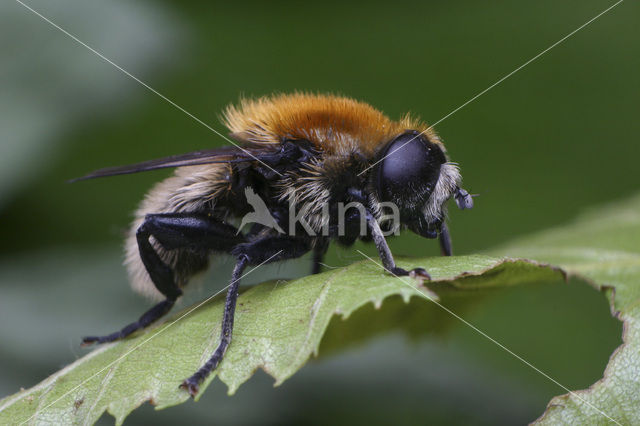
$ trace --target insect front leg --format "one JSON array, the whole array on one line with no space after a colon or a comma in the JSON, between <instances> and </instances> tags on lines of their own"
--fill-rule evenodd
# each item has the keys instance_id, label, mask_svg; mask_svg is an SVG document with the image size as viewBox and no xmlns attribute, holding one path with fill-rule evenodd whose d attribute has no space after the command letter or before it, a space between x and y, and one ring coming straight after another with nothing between
<instances>
[{"instance_id":1,"label":"insect front leg","mask_svg":"<svg viewBox=\"0 0 640 426\"><path fill-rule=\"evenodd\" d=\"M369 212L367 212L367 224L385 269L392 274L398 276L406 276L408 275L430 280L431 278L425 269L421 268L416 268L410 271L407 271L402 268L396 266L393 256L390 250L383 233L375 217Z\"/></svg>"},{"instance_id":2,"label":"insect front leg","mask_svg":"<svg viewBox=\"0 0 640 426\"><path fill-rule=\"evenodd\" d=\"M302 256L311 249L311 242L307 239L284 236L266 237L239 244L230 251L237 257L237 262L233 272L226 298L221 329L220 342L210 359L195 373L179 386L188 392L193 398L199 391L199 386L218 365L222 360L231 341L236 303L238 296L238 289L243 272L247 265L260 265L281 260L296 258Z\"/></svg>"},{"instance_id":3,"label":"insect front leg","mask_svg":"<svg viewBox=\"0 0 640 426\"><path fill-rule=\"evenodd\" d=\"M82 344L87 345L93 343L104 343L122 339L140 329L145 328L169 312L182 292L175 280L173 269L162 260L150 240L151 235L165 250L182 249L187 248L205 251L228 251L244 239L242 235L236 235L237 229L206 214L182 213L172 213L170 214L148 214L136 233L140 257L154 285L167 298L143 314L138 320L113 333L103 336L89 336L83 338Z\"/></svg>"}]
</instances>

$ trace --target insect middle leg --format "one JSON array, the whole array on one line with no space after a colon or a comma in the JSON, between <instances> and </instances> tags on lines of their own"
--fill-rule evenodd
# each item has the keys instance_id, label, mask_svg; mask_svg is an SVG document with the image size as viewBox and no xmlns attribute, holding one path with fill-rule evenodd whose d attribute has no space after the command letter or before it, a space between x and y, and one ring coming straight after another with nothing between
<instances>
[{"instance_id":1,"label":"insect middle leg","mask_svg":"<svg viewBox=\"0 0 640 426\"><path fill-rule=\"evenodd\" d=\"M203 252L216 251L227 251L245 239L242 235L236 235L237 229L206 214L182 213L172 213L168 214L148 214L136 233L140 257L154 285L166 298L143 314L138 320L113 333L103 336L89 336L83 338L83 345L94 343L105 343L125 338L136 331L146 327L168 313L182 292L176 281L175 272L170 265L165 264L150 241L151 235L165 250L184 249L190 249Z\"/></svg>"},{"instance_id":2,"label":"insect middle leg","mask_svg":"<svg viewBox=\"0 0 640 426\"><path fill-rule=\"evenodd\" d=\"M311 242L307 239L284 236L262 237L247 243L238 244L231 252L236 256L237 260L227 294L225 303L219 344L210 359L194 374L183 382L180 387L188 391L191 396L195 396L199 390L199 386L205 379L221 362L231 341L236 303L238 296L238 290L242 273L247 265L260 265L281 260L296 258L302 256L311 249Z\"/></svg>"},{"instance_id":3,"label":"insect middle leg","mask_svg":"<svg viewBox=\"0 0 640 426\"><path fill-rule=\"evenodd\" d=\"M439 234L439 239L442 256L452 256L452 246L450 234L447 225L443 222L441 226L441 230Z\"/></svg>"}]
</instances>

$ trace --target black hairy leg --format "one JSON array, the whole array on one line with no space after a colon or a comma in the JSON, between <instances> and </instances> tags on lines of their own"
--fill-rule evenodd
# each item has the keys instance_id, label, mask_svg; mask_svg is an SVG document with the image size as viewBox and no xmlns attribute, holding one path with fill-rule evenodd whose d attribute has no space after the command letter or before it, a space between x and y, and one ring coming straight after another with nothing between
<instances>
[{"instance_id":1,"label":"black hairy leg","mask_svg":"<svg viewBox=\"0 0 640 426\"><path fill-rule=\"evenodd\" d=\"M317 274L321 272L321 269L323 258L328 248L329 244L329 239L320 239L316 241L316 244L313 249L312 267L311 274Z\"/></svg>"},{"instance_id":2,"label":"black hairy leg","mask_svg":"<svg viewBox=\"0 0 640 426\"><path fill-rule=\"evenodd\" d=\"M278 236L258 239L245 243L238 244L231 252L238 258L227 293L222 322L220 338L220 343L208 361L195 373L181 384L180 388L185 389L193 398L199 391L199 386L206 378L221 362L231 342L235 311L238 295L238 290L242 274L247 265L251 264L256 265L294 258L301 256L311 249L311 244L309 240L292 237Z\"/></svg>"},{"instance_id":3,"label":"black hairy leg","mask_svg":"<svg viewBox=\"0 0 640 426\"><path fill-rule=\"evenodd\" d=\"M236 304L238 296L238 290L242 273L248 263L248 258L245 256L239 256L232 275L231 282L226 297L220 338L220 342L214 353L208 361L195 373L181 384L180 387L188 392L193 397L198 393L200 384L218 365L226 352L231 339Z\"/></svg>"},{"instance_id":4,"label":"black hairy leg","mask_svg":"<svg viewBox=\"0 0 640 426\"><path fill-rule=\"evenodd\" d=\"M155 305L147 311L136 321L127 325L120 330L104 336L89 336L83 337L81 345L86 346L97 342L98 344L111 342L122 339L140 329L145 328L166 314L173 306L175 302L175 299L172 300L168 298L163 301Z\"/></svg>"},{"instance_id":5,"label":"black hairy leg","mask_svg":"<svg viewBox=\"0 0 640 426\"><path fill-rule=\"evenodd\" d=\"M182 292L175 280L172 268L163 262L150 241L151 235L164 248L168 250L189 248L204 251L228 251L235 245L244 240L242 235L236 235L237 229L206 214L180 213L169 214L148 214L136 234L141 259L152 281L156 287L166 298L143 314L138 320L113 333L103 336L89 336L83 338L82 344L105 343L125 338L136 331L145 328L169 312Z\"/></svg>"},{"instance_id":6,"label":"black hairy leg","mask_svg":"<svg viewBox=\"0 0 640 426\"><path fill-rule=\"evenodd\" d=\"M297 258L307 253L312 247L310 238L306 237L296 237L281 235L275 236L268 236L256 239L236 245L230 252L236 256L246 256L249 260L249 264L256 265L266 263L270 263L282 260Z\"/></svg>"},{"instance_id":7,"label":"black hairy leg","mask_svg":"<svg viewBox=\"0 0 640 426\"><path fill-rule=\"evenodd\" d=\"M369 212L367 212L367 224L371 233L372 238L375 244L385 269L392 274L398 276L410 276L430 280L431 278L425 269L421 268L416 268L410 271L397 267L382 231L374 216Z\"/></svg>"},{"instance_id":8,"label":"black hairy leg","mask_svg":"<svg viewBox=\"0 0 640 426\"><path fill-rule=\"evenodd\" d=\"M175 300L182 293L174 279L174 272L170 266L164 263L151 243L150 239L151 235L165 250L186 249L203 252L216 251L228 252L233 247L244 240L243 236L237 233L237 228L227 224L207 214L183 213L170 213L166 214L148 214L136 233L141 259L152 281L158 290L169 299Z\"/></svg>"},{"instance_id":9,"label":"black hairy leg","mask_svg":"<svg viewBox=\"0 0 640 426\"><path fill-rule=\"evenodd\" d=\"M439 239L441 251L442 256L452 256L452 246L450 234L447 225L443 222L441 226L441 230L439 235Z\"/></svg>"}]
</instances>

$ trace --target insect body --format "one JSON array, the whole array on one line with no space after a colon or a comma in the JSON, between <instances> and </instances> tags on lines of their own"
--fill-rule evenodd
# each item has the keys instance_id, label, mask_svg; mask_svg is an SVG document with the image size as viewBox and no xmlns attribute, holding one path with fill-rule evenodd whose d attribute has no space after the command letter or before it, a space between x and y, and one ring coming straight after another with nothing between
<instances>
[{"instance_id":1,"label":"insect body","mask_svg":"<svg viewBox=\"0 0 640 426\"><path fill-rule=\"evenodd\" d=\"M206 268L211 253L229 253L237 259L227 295L219 345L209 360L181 386L194 396L201 383L222 359L230 342L240 278L246 266L296 258L312 250L314 274L319 272L322 258L331 240L349 246L359 239L374 241L386 271L396 275L414 275L429 279L425 269L406 271L396 266L385 239L385 232L397 225L428 238L439 237L442 254L451 255L450 237L445 223L446 203L452 196L460 208L472 208L472 196L459 186L461 179L457 166L447 161L443 144L430 128L408 116L399 121L393 121L369 105L348 98L297 93L241 101L240 105L226 109L224 120L232 138L243 146L201 151L122 167L98 170L81 179L130 173L176 166L175 174L156 185L145 198L137 212L126 243L126 263L133 289L161 300L135 322L110 335L84 338L83 344L108 342L121 339L159 319L171 309L190 277ZM387 206L396 214L394 224L384 218ZM254 222L245 232L232 224L241 222ZM360 208L344 210L349 203Z\"/></svg>"}]
</instances>

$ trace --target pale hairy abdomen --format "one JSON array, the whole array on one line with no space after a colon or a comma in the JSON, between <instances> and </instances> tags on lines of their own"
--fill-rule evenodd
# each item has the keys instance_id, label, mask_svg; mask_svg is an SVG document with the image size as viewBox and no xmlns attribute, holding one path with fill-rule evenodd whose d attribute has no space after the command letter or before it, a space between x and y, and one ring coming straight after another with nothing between
<instances>
[{"instance_id":1,"label":"pale hairy abdomen","mask_svg":"<svg viewBox=\"0 0 640 426\"><path fill-rule=\"evenodd\" d=\"M215 204L217 199L229 189L231 172L229 164L212 164L210 165L183 167L176 169L174 175L156 184L146 196L135 213L125 241L125 263L132 288L137 292L153 299L160 299L165 298L156 288L150 278L140 257L136 235L136 231L144 221L146 215L156 213L193 212L212 208ZM191 271L187 268L177 268L178 263L192 266L200 261L206 266L206 259L196 259L197 255L184 251L178 250L166 251L158 243L154 242L152 236L152 243L162 260L168 265L174 268L174 273L178 286L184 286L192 274L198 271ZM190 256L195 262L178 262L181 256Z\"/></svg>"}]
</instances>

